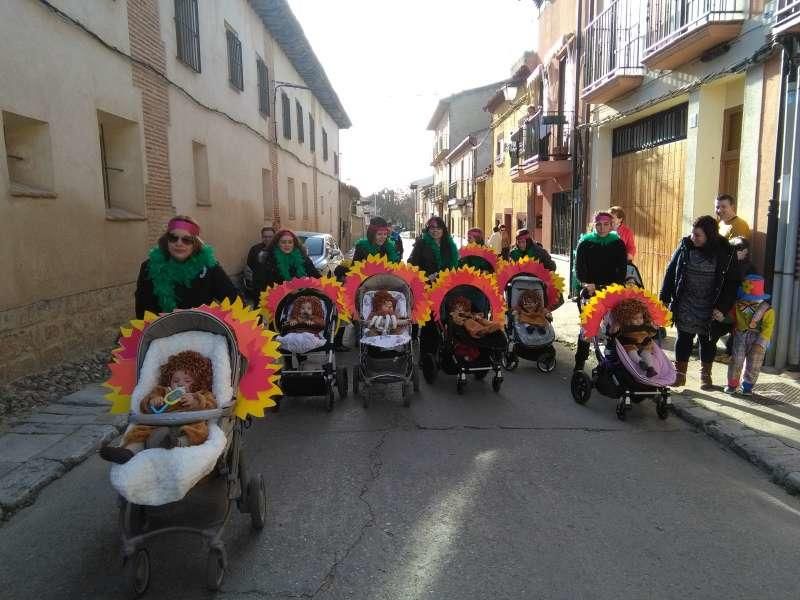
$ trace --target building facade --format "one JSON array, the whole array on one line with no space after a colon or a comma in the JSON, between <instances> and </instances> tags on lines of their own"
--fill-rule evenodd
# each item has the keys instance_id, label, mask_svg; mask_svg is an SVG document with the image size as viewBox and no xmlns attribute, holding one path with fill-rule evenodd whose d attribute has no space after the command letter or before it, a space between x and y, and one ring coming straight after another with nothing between
<instances>
[{"instance_id":1,"label":"building facade","mask_svg":"<svg viewBox=\"0 0 800 600\"><path fill-rule=\"evenodd\" d=\"M172 215L189 214L197 218L225 269L232 274L240 272L247 251L263 223L339 232L339 130L351 123L285 0L261 0L214 3L145 0L88 5L64 0L47 3L11 2L0 7L0 33L8 50L0 55L2 137L0 141L0 271L6 284L0 294L0 382L40 369L83 350L112 344L118 327L133 316L133 294L138 267Z\"/></svg>"}]
</instances>

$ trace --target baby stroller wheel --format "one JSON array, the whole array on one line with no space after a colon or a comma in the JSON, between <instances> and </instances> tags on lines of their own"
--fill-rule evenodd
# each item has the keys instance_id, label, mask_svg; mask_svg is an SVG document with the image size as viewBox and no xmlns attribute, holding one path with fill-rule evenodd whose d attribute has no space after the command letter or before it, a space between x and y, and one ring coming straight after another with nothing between
<instances>
[{"instance_id":1,"label":"baby stroller wheel","mask_svg":"<svg viewBox=\"0 0 800 600\"><path fill-rule=\"evenodd\" d=\"M250 479L247 488L247 498L248 508L251 518L251 525L254 530L260 530L264 528L266 517L266 497L263 476L259 474L258 476Z\"/></svg>"},{"instance_id":2,"label":"baby stroller wheel","mask_svg":"<svg viewBox=\"0 0 800 600\"><path fill-rule=\"evenodd\" d=\"M457 380L457 392L460 396L464 393L466 386L466 377L462 378L462 377L460 374Z\"/></svg>"},{"instance_id":3,"label":"baby stroller wheel","mask_svg":"<svg viewBox=\"0 0 800 600\"><path fill-rule=\"evenodd\" d=\"M550 373L555 369L556 365L556 355L554 351L553 352L549 352L537 360L537 367L540 372L545 373Z\"/></svg>"},{"instance_id":4,"label":"baby stroller wheel","mask_svg":"<svg viewBox=\"0 0 800 600\"><path fill-rule=\"evenodd\" d=\"M496 376L492 378L492 387L494 392L499 393L503 381L500 377Z\"/></svg>"},{"instance_id":5,"label":"baby stroller wheel","mask_svg":"<svg viewBox=\"0 0 800 600\"><path fill-rule=\"evenodd\" d=\"M508 371L513 371L518 367L519 363L519 359L514 353L510 352L503 353L502 362L502 367Z\"/></svg>"},{"instance_id":6,"label":"baby stroller wheel","mask_svg":"<svg viewBox=\"0 0 800 600\"><path fill-rule=\"evenodd\" d=\"M571 392L575 402L582 405L586 403L590 397L592 384L590 378L582 371L575 371L572 376L571 383Z\"/></svg>"},{"instance_id":7,"label":"baby stroller wheel","mask_svg":"<svg viewBox=\"0 0 800 600\"><path fill-rule=\"evenodd\" d=\"M150 567L149 554L146 549L140 549L132 556L125 559L124 570L125 568L125 576L136 598L142 595L148 590L150 579Z\"/></svg>"},{"instance_id":8,"label":"baby stroller wheel","mask_svg":"<svg viewBox=\"0 0 800 600\"><path fill-rule=\"evenodd\" d=\"M618 402L616 408L616 414L618 419L625 422L627 415L627 411L626 400L624 396Z\"/></svg>"},{"instance_id":9,"label":"baby stroller wheel","mask_svg":"<svg viewBox=\"0 0 800 600\"><path fill-rule=\"evenodd\" d=\"M421 360L423 375L428 384L432 384L436 381L437 371L436 360L433 354L424 353Z\"/></svg>"},{"instance_id":10,"label":"baby stroller wheel","mask_svg":"<svg viewBox=\"0 0 800 600\"><path fill-rule=\"evenodd\" d=\"M668 417L668 397L665 393L656 401L656 410L658 418L665 421Z\"/></svg>"},{"instance_id":11,"label":"baby stroller wheel","mask_svg":"<svg viewBox=\"0 0 800 600\"><path fill-rule=\"evenodd\" d=\"M332 411L335 403L335 394L333 384L331 383L328 390L326 397L325 405L325 409L328 413Z\"/></svg>"},{"instance_id":12,"label":"baby stroller wheel","mask_svg":"<svg viewBox=\"0 0 800 600\"><path fill-rule=\"evenodd\" d=\"M207 562L206 577L207 588L212 591L217 591L221 586L225 573L225 569L227 565L227 559L223 548L216 547L212 547L209 551Z\"/></svg>"},{"instance_id":13,"label":"baby stroller wheel","mask_svg":"<svg viewBox=\"0 0 800 600\"><path fill-rule=\"evenodd\" d=\"M348 379L347 372L346 368L337 369L337 389L339 396L340 401L346 397L348 393Z\"/></svg>"}]
</instances>

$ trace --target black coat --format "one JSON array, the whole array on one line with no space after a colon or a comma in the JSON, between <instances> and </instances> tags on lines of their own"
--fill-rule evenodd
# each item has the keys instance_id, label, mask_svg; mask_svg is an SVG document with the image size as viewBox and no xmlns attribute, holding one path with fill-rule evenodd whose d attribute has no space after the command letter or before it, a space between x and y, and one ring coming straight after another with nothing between
<instances>
[{"instance_id":1,"label":"black coat","mask_svg":"<svg viewBox=\"0 0 800 600\"><path fill-rule=\"evenodd\" d=\"M435 274L440 270L436 263L435 256L432 249L424 240L422 236L418 236L415 242L407 262L418 267L428 276ZM441 251L442 261L444 265L449 264L450 252L450 244L443 239L440 247ZM460 257L456 256L454 258L456 263Z\"/></svg>"},{"instance_id":2,"label":"black coat","mask_svg":"<svg viewBox=\"0 0 800 600\"><path fill-rule=\"evenodd\" d=\"M716 268L714 284L715 290L715 296L714 307L724 314L728 313L735 303L737 289L741 280L741 276L734 249L725 238L719 237L714 251L716 256ZM660 293L660 300L674 312L678 304L684 300L683 295L686 271L690 251L695 247L688 236L682 239L672 257L666 271Z\"/></svg>"},{"instance_id":3,"label":"black coat","mask_svg":"<svg viewBox=\"0 0 800 600\"><path fill-rule=\"evenodd\" d=\"M259 254L263 251L267 249L263 241L252 246L249 251L246 262L247 266L250 267L251 271L254 272L257 270L259 263Z\"/></svg>"},{"instance_id":4,"label":"black coat","mask_svg":"<svg viewBox=\"0 0 800 600\"><path fill-rule=\"evenodd\" d=\"M575 274L580 283L592 283L599 289L614 283L625 284L627 268L627 252L625 244L619 238L615 241L603 244L595 242L590 238L584 238L579 243L576 250L575 267Z\"/></svg>"},{"instance_id":5,"label":"black coat","mask_svg":"<svg viewBox=\"0 0 800 600\"><path fill-rule=\"evenodd\" d=\"M177 309L195 308L216 301L221 301L227 298L232 302L237 298L238 292L234 285L219 263L208 269L204 269L188 288L182 285L176 285ZM141 264L135 295L135 312L138 319L142 319L146 310L156 314L164 312L154 292L153 283L148 274L149 260Z\"/></svg>"},{"instance_id":6,"label":"black coat","mask_svg":"<svg viewBox=\"0 0 800 600\"><path fill-rule=\"evenodd\" d=\"M273 254L268 252L263 263L259 263L257 268L254 272L254 289L258 295L271 285L280 284L284 283L285 281L278 270L277 263ZM321 275L308 256L304 256L304 260L305 276L320 278ZM296 273L292 273L294 279L297 275Z\"/></svg>"}]
</instances>

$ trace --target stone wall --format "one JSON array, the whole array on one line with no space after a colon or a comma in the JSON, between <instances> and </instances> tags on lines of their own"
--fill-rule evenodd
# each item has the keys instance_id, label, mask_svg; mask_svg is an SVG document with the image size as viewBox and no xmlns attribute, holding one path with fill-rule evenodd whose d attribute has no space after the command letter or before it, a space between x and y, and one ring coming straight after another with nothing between
<instances>
[{"instance_id":1,"label":"stone wall","mask_svg":"<svg viewBox=\"0 0 800 600\"><path fill-rule=\"evenodd\" d=\"M134 316L134 282L125 285L90 291L50 300L44 300L22 307L0 312L0 385L13 379L47 369L55 364L113 344L119 332L119 328Z\"/></svg>"}]
</instances>

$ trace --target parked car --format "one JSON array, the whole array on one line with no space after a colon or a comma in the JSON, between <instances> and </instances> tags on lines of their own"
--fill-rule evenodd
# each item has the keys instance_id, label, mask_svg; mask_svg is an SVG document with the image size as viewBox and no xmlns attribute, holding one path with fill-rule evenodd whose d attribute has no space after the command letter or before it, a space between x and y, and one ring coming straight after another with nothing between
<instances>
[{"instance_id":1,"label":"parked car","mask_svg":"<svg viewBox=\"0 0 800 600\"><path fill-rule=\"evenodd\" d=\"M344 259L343 254L338 245L337 241L329 234L314 232L299 231L295 234L304 244L310 258L322 276L328 275L333 276L334 270Z\"/></svg>"}]
</instances>

